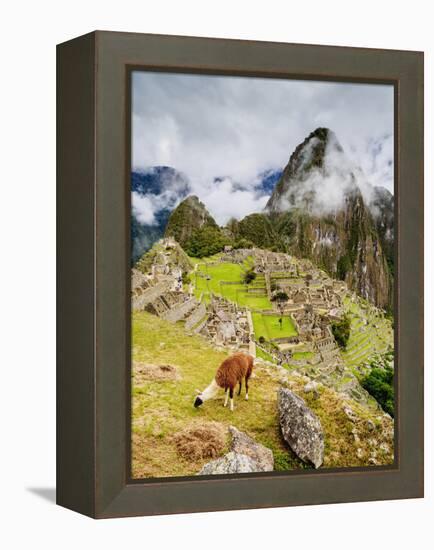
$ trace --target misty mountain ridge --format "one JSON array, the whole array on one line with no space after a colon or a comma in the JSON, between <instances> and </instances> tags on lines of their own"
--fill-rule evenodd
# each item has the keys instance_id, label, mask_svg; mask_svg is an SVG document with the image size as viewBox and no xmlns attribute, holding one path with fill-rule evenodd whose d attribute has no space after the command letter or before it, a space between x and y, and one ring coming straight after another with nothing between
<instances>
[{"instance_id":1,"label":"misty mountain ridge","mask_svg":"<svg viewBox=\"0 0 434 550\"><path fill-rule=\"evenodd\" d=\"M165 236L173 236L190 251L198 250L203 244L213 242L216 247L243 241L262 248L270 248L285 251L298 257L309 258L332 276L346 281L349 287L368 300L386 309L391 308L393 283L393 197L386 189L370 186L360 169L348 160L334 133L323 127L313 132L295 149L275 186L264 212L250 214L239 220L231 220L225 228L219 228L204 204L196 197L186 197L172 213L165 231Z\"/></svg>"},{"instance_id":2,"label":"misty mountain ridge","mask_svg":"<svg viewBox=\"0 0 434 550\"><path fill-rule=\"evenodd\" d=\"M132 209L131 237L132 241L132 260L133 264L164 234L170 215L179 204L193 192L190 182L186 175L169 166L154 166L141 170L137 169L131 173ZM260 173L252 185L255 192L258 196L269 196L283 171L270 169ZM216 176L213 181L218 183L231 178L227 176ZM234 190L247 188L231 180Z\"/></svg>"},{"instance_id":3,"label":"misty mountain ridge","mask_svg":"<svg viewBox=\"0 0 434 550\"><path fill-rule=\"evenodd\" d=\"M365 202L372 210L373 215L379 215L381 210L374 207L373 201L388 203L393 195L385 188L375 187L370 184L360 167L349 159L333 131L327 128L316 128L303 142L299 144L291 155L289 161L276 185L266 206L266 211L273 213L283 212L293 209L298 209L316 216L328 215L337 212L345 207L345 198L352 193L360 192L363 196Z\"/></svg>"}]
</instances>

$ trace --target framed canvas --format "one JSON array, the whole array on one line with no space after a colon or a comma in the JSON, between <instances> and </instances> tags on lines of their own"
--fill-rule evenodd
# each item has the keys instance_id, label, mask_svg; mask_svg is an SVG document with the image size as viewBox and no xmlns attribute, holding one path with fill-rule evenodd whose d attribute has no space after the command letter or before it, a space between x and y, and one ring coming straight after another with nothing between
<instances>
[{"instance_id":1,"label":"framed canvas","mask_svg":"<svg viewBox=\"0 0 434 550\"><path fill-rule=\"evenodd\" d=\"M96 518L423 497L423 53L417 52L260 42L96 31L57 46L58 235L57 504Z\"/></svg>"}]
</instances>

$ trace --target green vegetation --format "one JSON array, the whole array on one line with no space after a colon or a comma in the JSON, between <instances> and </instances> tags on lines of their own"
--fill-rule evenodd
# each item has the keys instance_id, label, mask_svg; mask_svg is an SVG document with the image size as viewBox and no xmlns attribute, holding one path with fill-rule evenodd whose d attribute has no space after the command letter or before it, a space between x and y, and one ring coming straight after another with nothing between
<instances>
[{"instance_id":1,"label":"green vegetation","mask_svg":"<svg viewBox=\"0 0 434 550\"><path fill-rule=\"evenodd\" d=\"M256 274L253 268L250 268L244 273L243 278L243 282L247 285L254 281L255 280L257 275Z\"/></svg>"},{"instance_id":2,"label":"green vegetation","mask_svg":"<svg viewBox=\"0 0 434 550\"><path fill-rule=\"evenodd\" d=\"M351 261L348 255L346 254L342 256L338 259L337 266L337 277L342 280L345 280L346 274L350 271L352 266Z\"/></svg>"},{"instance_id":3,"label":"green vegetation","mask_svg":"<svg viewBox=\"0 0 434 550\"><path fill-rule=\"evenodd\" d=\"M254 243L248 239L242 238L240 238L235 241L234 240L233 247L235 249L249 249L254 247Z\"/></svg>"},{"instance_id":4,"label":"green vegetation","mask_svg":"<svg viewBox=\"0 0 434 550\"><path fill-rule=\"evenodd\" d=\"M200 202L196 196L189 196L179 204L171 214L168 221L165 232L165 237L172 237L184 248L190 238L196 230L210 228L215 230L218 234L221 231L213 218L207 210L204 204ZM211 240L209 236L207 237Z\"/></svg>"},{"instance_id":5,"label":"green vegetation","mask_svg":"<svg viewBox=\"0 0 434 550\"><path fill-rule=\"evenodd\" d=\"M306 351L304 352L294 352L293 355L293 359L296 360L305 360L310 359L315 355L311 352Z\"/></svg>"},{"instance_id":6,"label":"green vegetation","mask_svg":"<svg viewBox=\"0 0 434 550\"><path fill-rule=\"evenodd\" d=\"M256 356L265 360L273 363L275 362L272 356L268 353L262 350L261 348L257 347L256 348Z\"/></svg>"},{"instance_id":7,"label":"green vegetation","mask_svg":"<svg viewBox=\"0 0 434 550\"><path fill-rule=\"evenodd\" d=\"M271 315L263 314L259 312L252 312L252 318L256 337L258 340L261 336L268 340L276 338L295 336L298 335L293 322L289 316ZM279 319L282 319L282 324L279 323Z\"/></svg>"},{"instance_id":8,"label":"green vegetation","mask_svg":"<svg viewBox=\"0 0 434 550\"><path fill-rule=\"evenodd\" d=\"M370 312L370 306L366 303L364 309L360 306L365 303L361 299L357 302L353 302L347 298L344 298L344 307L347 315L350 319L351 323L350 330L350 336L343 354L346 364L353 369L354 373L359 376L358 367L363 364L371 362L372 358L376 355L381 355L388 352L393 345L393 330L391 322L387 317L381 318L375 313Z\"/></svg>"},{"instance_id":9,"label":"green vegetation","mask_svg":"<svg viewBox=\"0 0 434 550\"><path fill-rule=\"evenodd\" d=\"M236 230L238 238L244 238L261 248L270 248L275 247L279 248L279 238L269 218L266 214L255 213L247 216L239 222L238 222Z\"/></svg>"},{"instance_id":10,"label":"green vegetation","mask_svg":"<svg viewBox=\"0 0 434 550\"><path fill-rule=\"evenodd\" d=\"M209 299L211 293L221 296L237 304L242 307L248 307L253 310L257 309L262 310L267 309L271 309L272 305L265 293L265 282L263 277L257 276L248 286L242 283L245 272L250 270L252 265L252 260L250 256L243 264L224 262L213 263L208 261L199 263L196 271L193 276L195 281L195 289L196 296L204 295L205 300ZM264 287L264 293L248 292L248 288L255 287L261 288Z\"/></svg>"},{"instance_id":11,"label":"green vegetation","mask_svg":"<svg viewBox=\"0 0 434 550\"><path fill-rule=\"evenodd\" d=\"M383 368L373 368L368 375L363 378L361 382L363 388L369 392L377 401L381 406L385 412L389 413L393 418L394 414L394 373L393 369L389 367Z\"/></svg>"},{"instance_id":12,"label":"green vegetation","mask_svg":"<svg viewBox=\"0 0 434 550\"><path fill-rule=\"evenodd\" d=\"M225 246L231 244L231 240L217 227L205 226L195 230L185 244L184 248L189 256L200 258L207 257L223 250Z\"/></svg>"},{"instance_id":13,"label":"green vegetation","mask_svg":"<svg viewBox=\"0 0 434 550\"><path fill-rule=\"evenodd\" d=\"M340 321L332 324L331 328L336 341L341 348L345 349L347 345L350 336L350 332L351 322L348 316L346 314L343 319Z\"/></svg>"}]
</instances>

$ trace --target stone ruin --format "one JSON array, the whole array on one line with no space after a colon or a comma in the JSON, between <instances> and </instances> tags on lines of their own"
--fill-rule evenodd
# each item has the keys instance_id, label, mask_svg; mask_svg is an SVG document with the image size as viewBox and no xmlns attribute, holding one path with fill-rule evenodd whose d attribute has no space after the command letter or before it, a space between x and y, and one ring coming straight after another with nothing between
<instances>
[{"instance_id":1,"label":"stone ruin","mask_svg":"<svg viewBox=\"0 0 434 550\"><path fill-rule=\"evenodd\" d=\"M160 270L153 264L150 273L146 275L136 269L132 269L132 309L136 311L146 311L170 322L182 322L186 330L203 335L217 345L225 346L235 350L249 350L251 328L248 322L246 308L239 308L236 304L217 296L211 295L211 302L207 305L201 296L199 300L194 296L192 284L189 288L189 292L184 292L182 285L182 271L176 267Z\"/></svg>"},{"instance_id":2,"label":"stone ruin","mask_svg":"<svg viewBox=\"0 0 434 550\"><path fill-rule=\"evenodd\" d=\"M240 308L235 304L215 295L211 295L211 300L208 306L208 317L205 325L201 333L211 339L217 344L241 350L245 349L248 350L250 341L250 329L247 316L247 312L245 308Z\"/></svg>"},{"instance_id":3,"label":"stone ruin","mask_svg":"<svg viewBox=\"0 0 434 550\"><path fill-rule=\"evenodd\" d=\"M195 297L192 282L187 292L183 289L181 268L170 263L170 250L178 245L166 238L161 241L163 252L158 253L148 275L132 269L132 306L134 310L145 310L171 322L182 322L186 330L200 334L219 346L223 346L233 350L248 350L254 354L255 345L273 357L277 364L310 365L320 372L329 372L339 368L342 362L337 345L331 330L331 324L343 317L343 297L349 293L345 282L332 280L307 260L296 260L287 254L258 249L233 249L227 246L217 262L243 263L249 256L253 257L255 271L264 275L265 288L252 287L251 292L261 291L271 300L275 289L286 292L289 299L279 309L280 314L290 316L298 333L294 336L275 338L270 342L259 342L255 340L250 312L219 296L211 294L209 303ZM299 361L294 359L293 353L298 350L311 352L313 356L307 360ZM274 305L274 309L262 314L276 314L278 306ZM197 273L206 278L206 273Z\"/></svg>"}]
</instances>

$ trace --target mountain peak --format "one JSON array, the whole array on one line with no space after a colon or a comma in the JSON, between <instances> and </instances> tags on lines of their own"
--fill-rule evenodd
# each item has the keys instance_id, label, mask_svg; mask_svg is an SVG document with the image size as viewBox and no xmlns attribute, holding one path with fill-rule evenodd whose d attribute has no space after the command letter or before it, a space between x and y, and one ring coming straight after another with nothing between
<instances>
[{"instance_id":1,"label":"mountain peak","mask_svg":"<svg viewBox=\"0 0 434 550\"><path fill-rule=\"evenodd\" d=\"M217 224L205 206L196 195L189 195L174 209L169 218L165 232L165 237L173 237L183 247L197 229L201 229L205 227L209 227L218 228Z\"/></svg>"},{"instance_id":2,"label":"mountain peak","mask_svg":"<svg viewBox=\"0 0 434 550\"><path fill-rule=\"evenodd\" d=\"M307 136L295 149L291 155L289 161L266 206L267 211L276 212L287 210L294 207L307 209L319 206L322 212L326 209L334 210L336 206L327 199L331 198L336 201L343 199L345 187L354 188L354 176L351 164L347 158L342 147L333 131L324 127L318 127Z\"/></svg>"}]
</instances>

